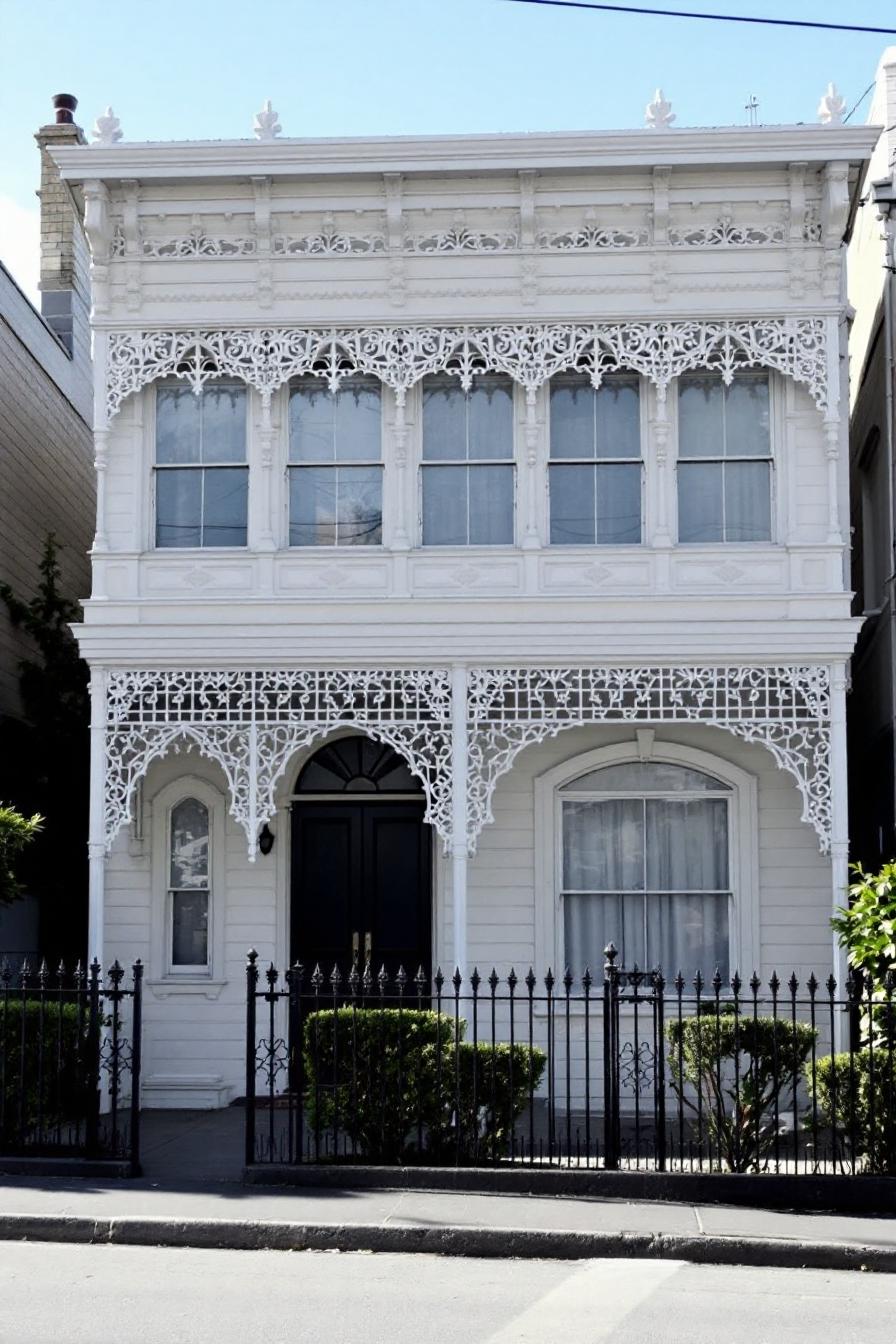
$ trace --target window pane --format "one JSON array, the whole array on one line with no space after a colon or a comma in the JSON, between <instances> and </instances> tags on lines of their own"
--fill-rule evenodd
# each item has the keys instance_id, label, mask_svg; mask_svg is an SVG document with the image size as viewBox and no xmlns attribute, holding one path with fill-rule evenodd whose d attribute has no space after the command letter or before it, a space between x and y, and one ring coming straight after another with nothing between
<instances>
[{"instance_id":1,"label":"window pane","mask_svg":"<svg viewBox=\"0 0 896 1344\"><path fill-rule=\"evenodd\" d=\"M246 546L247 533L248 468L212 468L204 471L204 501L202 543L205 547L224 546Z\"/></svg>"},{"instance_id":2,"label":"window pane","mask_svg":"<svg viewBox=\"0 0 896 1344\"><path fill-rule=\"evenodd\" d=\"M619 964L627 967L648 965L644 934L644 898L640 896L571 895L564 898L565 961L575 975L581 974L585 967L598 971L603 968L605 947L611 942L616 946Z\"/></svg>"},{"instance_id":3,"label":"window pane","mask_svg":"<svg viewBox=\"0 0 896 1344\"><path fill-rule=\"evenodd\" d=\"M678 471L679 541L683 543L694 542L718 542L723 540L723 469L721 464L699 464L679 463Z\"/></svg>"},{"instance_id":4,"label":"window pane","mask_svg":"<svg viewBox=\"0 0 896 1344\"><path fill-rule=\"evenodd\" d=\"M174 807L171 812L170 827L170 887L180 889L204 888L208 887L209 827L209 815L204 803L189 797Z\"/></svg>"},{"instance_id":5,"label":"window pane","mask_svg":"<svg viewBox=\"0 0 896 1344\"><path fill-rule=\"evenodd\" d=\"M380 545L382 538L382 468L339 468L338 473L338 522L337 541L339 545Z\"/></svg>"},{"instance_id":6,"label":"window pane","mask_svg":"<svg viewBox=\"0 0 896 1344\"><path fill-rule=\"evenodd\" d=\"M446 460L463 461L466 457L466 397L457 380L433 379L424 379L422 432L423 436L423 459L429 461Z\"/></svg>"},{"instance_id":7,"label":"window pane","mask_svg":"<svg viewBox=\"0 0 896 1344\"><path fill-rule=\"evenodd\" d=\"M468 468L461 466L426 466L422 472L422 501L423 545L465 545L467 541L467 482Z\"/></svg>"},{"instance_id":8,"label":"window pane","mask_svg":"<svg viewBox=\"0 0 896 1344\"><path fill-rule=\"evenodd\" d=\"M469 511L469 541L471 545L513 544L513 502L514 470L513 466L489 466L472 467L468 469Z\"/></svg>"},{"instance_id":9,"label":"window pane","mask_svg":"<svg viewBox=\"0 0 896 1344\"><path fill-rule=\"evenodd\" d=\"M655 892L668 891L691 892L727 890L728 884L728 840L726 799L647 799L646 804L647 846L647 888Z\"/></svg>"},{"instance_id":10,"label":"window pane","mask_svg":"<svg viewBox=\"0 0 896 1344\"><path fill-rule=\"evenodd\" d=\"M208 893L175 891L172 895L172 964L176 966L207 966L208 960Z\"/></svg>"},{"instance_id":11,"label":"window pane","mask_svg":"<svg viewBox=\"0 0 896 1344\"><path fill-rule=\"evenodd\" d=\"M198 547L201 543L201 515L202 471L198 469L185 469L173 468L156 471L155 476L156 498L156 546L161 547Z\"/></svg>"},{"instance_id":12,"label":"window pane","mask_svg":"<svg viewBox=\"0 0 896 1344\"><path fill-rule=\"evenodd\" d=\"M202 440L202 462L246 462L246 400L244 388L208 386L204 388L201 398Z\"/></svg>"},{"instance_id":13,"label":"window pane","mask_svg":"<svg viewBox=\"0 0 896 1344\"><path fill-rule=\"evenodd\" d=\"M511 380L504 378L478 378L468 396L469 459L513 459L513 386Z\"/></svg>"},{"instance_id":14,"label":"window pane","mask_svg":"<svg viewBox=\"0 0 896 1344\"><path fill-rule=\"evenodd\" d=\"M719 377L702 376L682 378L679 383L678 400L679 458L721 456L723 452L723 385Z\"/></svg>"},{"instance_id":15,"label":"window pane","mask_svg":"<svg viewBox=\"0 0 896 1344\"><path fill-rule=\"evenodd\" d=\"M659 896L650 895L647 902L648 946L646 964L653 968L661 967L668 978L681 971L688 981L699 970L707 980L711 978L717 966L724 982L729 980L729 901L728 895L712 896L691 895Z\"/></svg>"},{"instance_id":16,"label":"window pane","mask_svg":"<svg viewBox=\"0 0 896 1344\"><path fill-rule=\"evenodd\" d=\"M603 801L569 801L563 803L563 888L572 891L642 891L644 887L644 820L643 803L635 798Z\"/></svg>"},{"instance_id":17,"label":"window pane","mask_svg":"<svg viewBox=\"0 0 896 1344\"><path fill-rule=\"evenodd\" d=\"M726 456L768 456L770 451L769 410L769 386L767 377L743 376L735 378L731 386L726 390L725 404Z\"/></svg>"},{"instance_id":18,"label":"window pane","mask_svg":"<svg viewBox=\"0 0 896 1344\"><path fill-rule=\"evenodd\" d=\"M651 761L647 762L628 762L592 771L564 786L562 791L584 791L607 792L619 790L627 792L728 791L729 786L701 771L671 763Z\"/></svg>"},{"instance_id":19,"label":"window pane","mask_svg":"<svg viewBox=\"0 0 896 1344\"><path fill-rule=\"evenodd\" d=\"M200 400L187 386L177 387L158 387L156 394L156 462L161 463L197 463L200 456Z\"/></svg>"},{"instance_id":20,"label":"window pane","mask_svg":"<svg viewBox=\"0 0 896 1344\"><path fill-rule=\"evenodd\" d=\"M596 542L600 544L638 544L641 539L641 466L633 463L594 467L596 486Z\"/></svg>"},{"instance_id":21,"label":"window pane","mask_svg":"<svg viewBox=\"0 0 896 1344\"><path fill-rule=\"evenodd\" d=\"M639 387L636 379L608 379L596 393L597 441L597 455L602 458L614 457L641 458L639 395Z\"/></svg>"},{"instance_id":22,"label":"window pane","mask_svg":"<svg viewBox=\"0 0 896 1344\"><path fill-rule=\"evenodd\" d=\"M550 456L556 458L593 458L595 454L594 390L586 379L555 378L550 385Z\"/></svg>"},{"instance_id":23,"label":"window pane","mask_svg":"<svg viewBox=\"0 0 896 1344\"><path fill-rule=\"evenodd\" d=\"M381 457L381 402L379 385L368 381L347 380L335 396L334 422L335 456L338 461L378 461Z\"/></svg>"},{"instance_id":24,"label":"window pane","mask_svg":"<svg viewBox=\"0 0 896 1344\"><path fill-rule=\"evenodd\" d=\"M289 470L290 507L290 531L289 538L291 546L332 545L336 543L337 493L337 469L333 467L306 467Z\"/></svg>"},{"instance_id":25,"label":"window pane","mask_svg":"<svg viewBox=\"0 0 896 1344\"><path fill-rule=\"evenodd\" d=\"M729 462L724 465L725 485L725 540L729 542L750 542L771 540L770 465L765 462Z\"/></svg>"},{"instance_id":26,"label":"window pane","mask_svg":"<svg viewBox=\"0 0 896 1344\"><path fill-rule=\"evenodd\" d=\"M595 470L593 466L550 465L549 472L550 512L550 540L552 544L593 544L595 540Z\"/></svg>"},{"instance_id":27,"label":"window pane","mask_svg":"<svg viewBox=\"0 0 896 1344\"><path fill-rule=\"evenodd\" d=\"M334 458L333 399L324 385L316 380L309 380L304 383L292 386L290 390L289 411L289 461L294 462L331 462Z\"/></svg>"}]
</instances>

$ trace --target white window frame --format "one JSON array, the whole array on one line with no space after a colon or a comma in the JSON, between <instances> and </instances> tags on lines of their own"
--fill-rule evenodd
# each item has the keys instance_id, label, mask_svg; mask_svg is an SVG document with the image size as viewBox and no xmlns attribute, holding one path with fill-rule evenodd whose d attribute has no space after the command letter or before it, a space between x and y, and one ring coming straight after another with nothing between
<instances>
[{"instance_id":1,"label":"white window frame","mask_svg":"<svg viewBox=\"0 0 896 1344\"><path fill-rule=\"evenodd\" d=\"M681 379L674 379L670 389L668 413L673 429L674 452L669 473L668 516L676 545L686 550L720 549L726 552L740 548L755 549L777 545L789 530L781 513L783 497L782 460L781 448L785 441L785 397L780 377L771 370L760 368L739 371L746 376L767 377L769 393L769 458L735 458L730 461L769 461L769 503L770 537L761 541L726 541L684 542L679 540L679 465L702 462L711 463L726 460L718 458L681 458L679 410L679 391ZM722 378L713 371L697 368L689 376Z\"/></svg>"},{"instance_id":2,"label":"white window frame","mask_svg":"<svg viewBox=\"0 0 896 1344\"><path fill-rule=\"evenodd\" d=\"M253 480L252 457L254 411L252 389L237 378L225 377L212 384L237 388L244 393L246 413L245 422L245 459L243 463L221 463L221 467L243 467L247 474L246 540L244 545L224 546L192 546L160 547L157 543L156 472L177 468L178 464L163 464L160 468L156 461L157 399L158 391L168 388L189 386L183 378L167 377L154 382L145 389L145 437L147 465L143 478L147 480L146 499L143 521L144 550L153 552L154 556L241 555L252 548L253 528L252 508L253 502ZM182 464L183 469L203 469L203 463ZM215 464L207 468L215 471Z\"/></svg>"},{"instance_id":3,"label":"white window frame","mask_svg":"<svg viewBox=\"0 0 896 1344\"><path fill-rule=\"evenodd\" d=\"M194 775L185 775L161 788L153 797L151 805L152 843L152 915L151 922L152 954L150 987L188 990L194 988L203 992L224 986L224 854L226 799L222 793L207 781ZM208 963L204 966L182 966L173 964L173 904L170 886L170 846L172 814L177 805L188 799L195 799L207 808L209 820L209 868Z\"/></svg>"},{"instance_id":4,"label":"white window frame","mask_svg":"<svg viewBox=\"0 0 896 1344\"><path fill-rule=\"evenodd\" d=\"M647 515L648 493L647 484L648 458L646 453L648 417L647 398L650 390L646 380L634 372L619 370L618 374L606 374L602 384L609 383L616 377L636 382L638 388L640 456L636 458L553 458L551 454L551 389L554 378L548 379L544 386L545 453L541 468L544 473L544 500L543 525L544 546L560 555L574 553L578 550L593 553L615 552L628 548L643 547L647 533ZM557 543L551 541L551 513L550 470L552 465L576 465L596 467L602 463L640 465L640 535L638 541L620 542ZM569 378L575 370L557 375L558 379ZM583 386L589 382L587 376L582 377Z\"/></svg>"},{"instance_id":5,"label":"white window frame","mask_svg":"<svg viewBox=\"0 0 896 1344\"><path fill-rule=\"evenodd\" d=\"M428 462L424 459L423 400L425 379L420 379L415 386L416 399L414 468L416 517L415 521L414 544L424 554L454 553L467 555L473 552L492 554L518 549L520 537L524 529L519 515L522 496L520 485L522 475L521 462L521 423L525 418L525 392L515 380L506 375L487 373L484 377L508 377L512 393L511 417L512 421L511 455L503 459L473 459L472 465L508 467L512 473L512 537L508 542L494 543L471 543L423 544L423 472L429 466L470 466L470 462L432 460ZM438 378L445 377L462 391L459 378L452 375L434 374Z\"/></svg>"},{"instance_id":6,"label":"white window frame","mask_svg":"<svg viewBox=\"0 0 896 1344\"><path fill-rule=\"evenodd\" d=\"M759 963L759 924L758 791L756 778L711 752L654 739L650 731L641 730L640 741L632 740L579 753L535 778L535 856L536 890L535 953L538 966L552 966L560 976L565 968L564 926L562 902L562 810L563 788L585 774L613 765L639 762L676 764L701 771L716 778L731 790L729 797L729 876L731 893L729 910L730 970L747 978ZM599 982L602 978L602 966L591 966L592 974ZM584 967L569 967L577 980ZM663 968L668 977L675 974L678 968Z\"/></svg>"}]
</instances>

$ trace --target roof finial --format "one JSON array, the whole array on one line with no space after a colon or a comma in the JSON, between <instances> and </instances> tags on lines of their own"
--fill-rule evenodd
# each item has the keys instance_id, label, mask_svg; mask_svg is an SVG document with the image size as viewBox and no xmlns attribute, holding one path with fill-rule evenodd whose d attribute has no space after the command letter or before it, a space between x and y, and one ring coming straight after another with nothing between
<instances>
[{"instance_id":1,"label":"roof finial","mask_svg":"<svg viewBox=\"0 0 896 1344\"><path fill-rule=\"evenodd\" d=\"M121 140L122 134L120 120L115 116L111 107L107 107L105 114L97 117L92 132L94 143L101 145L111 145Z\"/></svg>"},{"instance_id":2,"label":"roof finial","mask_svg":"<svg viewBox=\"0 0 896 1344\"><path fill-rule=\"evenodd\" d=\"M278 113L273 110L271 100L267 99L264 104L262 110L255 115L254 133L259 140L273 140L280 133L282 128L278 119Z\"/></svg>"},{"instance_id":3,"label":"roof finial","mask_svg":"<svg viewBox=\"0 0 896 1344\"><path fill-rule=\"evenodd\" d=\"M645 124L652 129L668 129L676 118L671 109L672 105L665 97L661 88L657 88L652 101L648 103L645 113Z\"/></svg>"},{"instance_id":4,"label":"roof finial","mask_svg":"<svg viewBox=\"0 0 896 1344\"><path fill-rule=\"evenodd\" d=\"M838 91L835 84L831 82L822 96L817 111L817 115L820 122L827 125L839 125L843 124L846 105L845 101Z\"/></svg>"}]
</instances>

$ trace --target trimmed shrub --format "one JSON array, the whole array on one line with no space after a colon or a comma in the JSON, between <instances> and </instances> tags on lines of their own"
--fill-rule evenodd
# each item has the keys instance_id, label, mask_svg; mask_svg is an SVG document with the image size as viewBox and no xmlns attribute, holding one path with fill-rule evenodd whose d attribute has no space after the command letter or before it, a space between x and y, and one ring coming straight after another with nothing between
<instances>
[{"instance_id":1,"label":"trimmed shrub","mask_svg":"<svg viewBox=\"0 0 896 1344\"><path fill-rule=\"evenodd\" d=\"M88 1101L87 1072L87 1017L80 1019L77 1005L49 1000L10 998L0 1002L0 1145L39 1144L57 1126L84 1118Z\"/></svg>"},{"instance_id":2,"label":"trimmed shrub","mask_svg":"<svg viewBox=\"0 0 896 1344\"><path fill-rule=\"evenodd\" d=\"M666 1023L666 1033L669 1044L669 1077L673 1091L687 1108L699 1115L722 1163L734 1173L759 1169L775 1144L776 1114L780 1116L782 1096L798 1083L818 1033L805 1023L794 1024L783 1019L709 1011Z\"/></svg>"},{"instance_id":3,"label":"trimmed shrub","mask_svg":"<svg viewBox=\"0 0 896 1344\"><path fill-rule=\"evenodd\" d=\"M852 1053L845 1052L818 1059L815 1069L814 1094L817 1105L819 1123L832 1131L832 1146L842 1152L847 1145L854 1159L865 1159L866 1170L876 1174L896 1175L896 1067L892 1054L876 1049L872 1052L866 1048ZM812 1070L807 1068L806 1075L810 1095L813 1091Z\"/></svg>"},{"instance_id":4,"label":"trimmed shrub","mask_svg":"<svg viewBox=\"0 0 896 1344\"><path fill-rule=\"evenodd\" d=\"M335 1130L348 1138L360 1157L372 1162L395 1163L410 1157L443 1152L469 1160L496 1157L508 1147L513 1125L529 1100L529 1047L503 1045L465 1042L466 1022L459 1020L455 1047L455 1018L428 1010L384 1008L345 1008L312 1012L304 1022L305 1107L309 1125L319 1132ZM532 1087L537 1087L546 1064L543 1051L532 1050Z\"/></svg>"}]
</instances>

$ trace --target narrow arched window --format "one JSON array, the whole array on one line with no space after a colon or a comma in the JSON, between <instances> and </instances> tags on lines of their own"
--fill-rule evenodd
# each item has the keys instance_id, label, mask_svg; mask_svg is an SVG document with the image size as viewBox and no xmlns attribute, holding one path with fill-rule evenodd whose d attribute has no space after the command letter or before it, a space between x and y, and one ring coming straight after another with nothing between
<instances>
[{"instance_id":1,"label":"narrow arched window","mask_svg":"<svg viewBox=\"0 0 896 1344\"><path fill-rule=\"evenodd\" d=\"M731 890L729 844L731 787L698 769L662 762L630 762L592 771L560 789L562 821L562 901L566 961L572 968L600 965L606 944L615 943L622 966L663 969L669 977L680 970L689 978L698 970L710 977L717 966L726 980L728 975Z\"/></svg>"},{"instance_id":2,"label":"narrow arched window","mask_svg":"<svg viewBox=\"0 0 896 1344\"><path fill-rule=\"evenodd\" d=\"M170 957L172 968L207 968L209 963L210 851L209 809L196 798L186 798L175 805L170 812L168 898L170 925Z\"/></svg>"}]
</instances>

